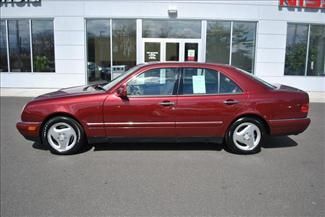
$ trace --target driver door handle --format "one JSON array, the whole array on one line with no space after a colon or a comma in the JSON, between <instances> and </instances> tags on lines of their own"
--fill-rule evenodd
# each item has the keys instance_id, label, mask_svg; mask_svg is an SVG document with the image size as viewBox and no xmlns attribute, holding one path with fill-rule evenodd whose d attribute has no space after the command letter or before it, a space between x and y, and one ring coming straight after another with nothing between
<instances>
[{"instance_id":1,"label":"driver door handle","mask_svg":"<svg viewBox=\"0 0 325 217\"><path fill-rule=\"evenodd\" d=\"M158 103L162 106L174 106L175 104L175 102L168 101L165 101Z\"/></svg>"},{"instance_id":2,"label":"driver door handle","mask_svg":"<svg viewBox=\"0 0 325 217\"><path fill-rule=\"evenodd\" d=\"M239 102L239 101L231 99L228 99L224 101L224 104L228 105L232 105L240 103Z\"/></svg>"}]
</instances>

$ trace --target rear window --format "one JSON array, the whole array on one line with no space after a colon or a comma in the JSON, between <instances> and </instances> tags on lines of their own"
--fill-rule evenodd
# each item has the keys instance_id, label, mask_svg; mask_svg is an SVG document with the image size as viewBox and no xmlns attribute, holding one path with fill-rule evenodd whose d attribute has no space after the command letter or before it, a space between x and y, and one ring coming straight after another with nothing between
<instances>
[{"instance_id":1,"label":"rear window","mask_svg":"<svg viewBox=\"0 0 325 217\"><path fill-rule=\"evenodd\" d=\"M259 83L260 83L267 87L271 89L276 89L276 86L273 85L254 75L246 71L239 68L235 68L239 71L245 74L250 76L253 79Z\"/></svg>"}]
</instances>

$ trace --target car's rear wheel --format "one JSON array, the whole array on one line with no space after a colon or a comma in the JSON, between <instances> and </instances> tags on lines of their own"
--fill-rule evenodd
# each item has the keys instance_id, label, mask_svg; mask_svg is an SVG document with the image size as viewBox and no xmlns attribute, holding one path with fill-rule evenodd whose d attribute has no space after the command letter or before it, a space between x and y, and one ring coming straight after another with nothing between
<instances>
[{"instance_id":1,"label":"car's rear wheel","mask_svg":"<svg viewBox=\"0 0 325 217\"><path fill-rule=\"evenodd\" d=\"M53 118L46 122L43 128L42 135L42 140L48 147L52 153L64 155L70 154L74 154L80 150L84 143L84 134L83 129L78 122L73 119L68 117L59 116Z\"/></svg>"},{"instance_id":2,"label":"car's rear wheel","mask_svg":"<svg viewBox=\"0 0 325 217\"><path fill-rule=\"evenodd\" d=\"M226 142L229 149L234 152L240 154L253 154L259 152L261 148L261 146L265 132L263 124L257 119L252 118L248 117L244 117L235 121L230 127L226 136Z\"/></svg>"}]
</instances>

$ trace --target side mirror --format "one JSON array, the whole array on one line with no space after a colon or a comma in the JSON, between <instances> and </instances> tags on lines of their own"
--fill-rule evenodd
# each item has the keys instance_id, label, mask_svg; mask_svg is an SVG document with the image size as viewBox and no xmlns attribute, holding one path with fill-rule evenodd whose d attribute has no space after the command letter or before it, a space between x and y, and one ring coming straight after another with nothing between
<instances>
[{"instance_id":1,"label":"side mirror","mask_svg":"<svg viewBox=\"0 0 325 217\"><path fill-rule=\"evenodd\" d=\"M118 91L116 91L118 96L123 99L127 98L127 89L126 85L124 85L120 86L117 90Z\"/></svg>"}]
</instances>

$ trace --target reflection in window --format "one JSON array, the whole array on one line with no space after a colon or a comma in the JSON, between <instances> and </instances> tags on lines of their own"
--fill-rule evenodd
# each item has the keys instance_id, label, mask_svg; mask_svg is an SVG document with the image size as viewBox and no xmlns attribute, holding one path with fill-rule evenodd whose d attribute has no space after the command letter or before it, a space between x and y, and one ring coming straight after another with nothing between
<instances>
[{"instance_id":1,"label":"reflection in window","mask_svg":"<svg viewBox=\"0 0 325 217\"><path fill-rule=\"evenodd\" d=\"M0 72L4 72L8 71L7 52L7 45L6 28L6 22L3 20L1 20L0 23Z\"/></svg>"},{"instance_id":2,"label":"reflection in window","mask_svg":"<svg viewBox=\"0 0 325 217\"><path fill-rule=\"evenodd\" d=\"M247 71L251 73L253 73L254 65L255 51L256 31L256 23L254 22L233 22L232 48L232 59L231 64L234 66L238 67Z\"/></svg>"},{"instance_id":3,"label":"reflection in window","mask_svg":"<svg viewBox=\"0 0 325 217\"><path fill-rule=\"evenodd\" d=\"M120 74L123 73L130 68L136 65L136 20L130 20L124 19L118 20L112 19L112 36L113 62L112 73L114 78Z\"/></svg>"},{"instance_id":4,"label":"reflection in window","mask_svg":"<svg viewBox=\"0 0 325 217\"><path fill-rule=\"evenodd\" d=\"M235 84L232 80L221 73L220 74L220 93L241 93L242 91L240 87Z\"/></svg>"},{"instance_id":5,"label":"reflection in window","mask_svg":"<svg viewBox=\"0 0 325 217\"><path fill-rule=\"evenodd\" d=\"M146 38L201 38L201 21L191 20L154 20L146 19L148 20L143 20L143 37Z\"/></svg>"},{"instance_id":6,"label":"reflection in window","mask_svg":"<svg viewBox=\"0 0 325 217\"><path fill-rule=\"evenodd\" d=\"M136 78L131 80L127 85L127 91L129 96L162 95L172 95L174 91L175 85L177 78L177 74L178 70L175 68L162 68L160 69L155 69L147 71L137 76Z\"/></svg>"},{"instance_id":7,"label":"reflection in window","mask_svg":"<svg viewBox=\"0 0 325 217\"><path fill-rule=\"evenodd\" d=\"M304 75L305 73L306 52L308 36L308 25L304 24L288 24L287 31L287 39L285 63L285 75Z\"/></svg>"},{"instance_id":8,"label":"reflection in window","mask_svg":"<svg viewBox=\"0 0 325 217\"><path fill-rule=\"evenodd\" d=\"M87 66L88 82L99 82L111 79L110 60L110 21L107 19L101 19L97 20L86 20L87 42Z\"/></svg>"},{"instance_id":9,"label":"reflection in window","mask_svg":"<svg viewBox=\"0 0 325 217\"><path fill-rule=\"evenodd\" d=\"M54 55L54 40L53 25L53 21L47 20L32 20L32 38L33 60L33 71L36 72L54 72L55 70Z\"/></svg>"},{"instance_id":10,"label":"reflection in window","mask_svg":"<svg viewBox=\"0 0 325 217\"><path fill-rule=\"evenodd\" d=\"M10 71L15 72L31 72L31 66L30 45L29 22L28 20L8 20L9 45L10 61Z\"/></svg>"},{"instance_id":11,"label":"reflection in window","mask_svg":"<svg viewBox=\"0 0 325 217\"><path fill-rule=\"evenodd\" d=\"M310 40L308 56L308 62L307 75L312 76L325 76L325 26L323 25L311 25L310 28Z\"/></svg>"},{"instance_id":12,"label":"reflection in window","mask_svg":"<svg viewBox=\"0 0 325 217\"><path fill-rule=\"evenodd\" d=\"M206 52L206 61L209 62L220 63L229 64L230 41L231 33L231 22L223 21L208 21L207 24L207 31Z\"/></svg>"}]
</instances>

